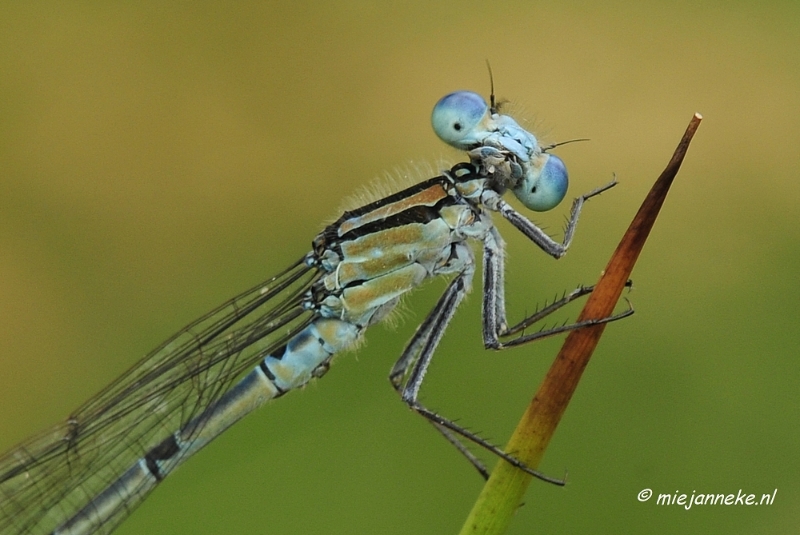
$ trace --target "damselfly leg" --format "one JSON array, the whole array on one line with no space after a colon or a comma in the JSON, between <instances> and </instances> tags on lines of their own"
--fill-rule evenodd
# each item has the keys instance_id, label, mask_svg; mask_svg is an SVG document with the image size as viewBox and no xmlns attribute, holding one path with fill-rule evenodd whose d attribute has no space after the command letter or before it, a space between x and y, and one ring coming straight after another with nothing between
<instances>
[{"instance_id":1,"label":"damselfly leg","mask_svg":"<svg viewBox=\"0 0 800 535\"><path fill-rule=\"evenodd\" d=\"M436 305L419 327L392 369L389 378L394 388L409 407L432 423L468 460L484 478L488 478L488 469L466 446L459 437L474 443L533 476L553 484L564 485L564 480L548 476L527 466L512 455L451 420L427 408L419 402L419 392L436 348L457 308L471 287L475 269L474 255L469 247L461 245L453 248L452 259L463 268L450 283ZM609 317L563 325L526 334L522 331L578 298L591 292L592 288L580 287L509 328L505 304L505 244L496 227L491 226L483 238L483 338L486 349L505 349L580 328L621 319L634 313L632 308ZM562 243L556 242L537 226L500 199L496 209L518 229L541 249L556 258L562 257L570 245L581 210L586 200L615 186L615 181L575 199ZM518 333L522 334L505 342L501 339Z\"/></svg>"}]
</instances>

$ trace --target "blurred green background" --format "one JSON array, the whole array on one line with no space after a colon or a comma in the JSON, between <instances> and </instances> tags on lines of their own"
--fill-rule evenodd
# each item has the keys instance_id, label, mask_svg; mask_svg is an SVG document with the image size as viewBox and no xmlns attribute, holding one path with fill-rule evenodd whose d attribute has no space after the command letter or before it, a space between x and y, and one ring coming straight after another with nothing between
<instances>
[{"instance_id":1,"label":"blurred green background","mask_svg":"<svg viewBox=\"0 0 800 535\"><path fill-rule=\"evenodd\" d=\"M497 2L297 3L1 3L0 20L0 451L61 419L176 330L224 300L274 274L305 252L322 223L336 216L340 201L386 171L462 157L435 139L428 122L435 100L457 88L488 93L487 58L494 69L496 90L546 142L592 138L557 150L571 170L571 197L606 182L616 171L620 186L587 205L571 253L556 263L504 224L500 227L509 243L509 304L514 318L562 290L595 280L653 180L661 172L694 111L706 117L633 276L635 317L608 328L540 468L551 475L570 474L566 489L534 483L510 533L795 533L800 519L798 275L800 271L800 150L800 4L793 2ZM316 533L456 533L481 488L481 480L442 438L399 403L385 378L399 351L444 287L438 280L408 299L406 318L396 330L375 327L357 356L344 355L323 380L251 415L168 479L120 529L119 534ZM481 350L479 296L474 294L454 321L432 366L423 401L503 444L557 351L560 339L494 355ZM778 492L772 506L665 507L636 500L644 487L660 493ZM536 219L558 235L568 208L566 204Z\"/></svg>"}]
</instances>

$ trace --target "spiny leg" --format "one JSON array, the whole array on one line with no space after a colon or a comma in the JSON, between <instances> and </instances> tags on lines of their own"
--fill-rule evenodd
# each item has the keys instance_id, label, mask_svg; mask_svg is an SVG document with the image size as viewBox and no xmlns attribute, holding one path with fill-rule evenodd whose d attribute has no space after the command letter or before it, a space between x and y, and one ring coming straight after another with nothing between
<instances>
[{"instance_id":1,"label":"spiny leg","mask_svg":"<svg viewBox=\"0 0 800 535\"><path fill-rule=\"evenodd\" d=\"M459 436L475 443L507 461L512 465L538 478L562 486L565 481L548 477L530 468L514 457L462 427L421 405L418 400L418 394L433 353L473 277L475 261L466 263L464 271L453 280L433 310L419 328L391 371L390 380L405 403L413 410L428 419L475 467L485 479L488 475L486 468L464 445ZM517 333L572 301L591 292L593 288L580 287L508 329L504 296L504 282L503 241L496 229L491 227L487 236L484 249L484 340L486 347L500 349L578 328L621 318L632 314L632 310L607 318L578 323L519 337L504 344L499 342L499 338ZM563 256L571 242L584 201L616 185L616 180L574 200L563 243L556 242L540 229L498 197L486 207L496 210L543 250L556 258Z\"/></svg>"},{"instance_id":2,"label":"spiny leg","mask_svg":"<svg viewBox=\"0 0 800 535\"><path fill-rule=\"evenodd\" d=\"M578 298L591 293L594 287L579 287L527 317L512 327L508 327L504 293L504 242L496 228L492 228L484 240L483 271L484 275L483 320L483 337L485 347L489 349L502 349L515 346L580 328L613 321L632 315L634 310L629 306L628 310L605 318L582 321L543 330L530 334L524 334L506 342L501 342L500 338L510 336L521 332L526 328L539 321Z\"/></svg>"},{"instance_id":3,"label":"spiny leg","mask_svg":"<svg viewBox=\"0 0 800 535\"><path fill-rule=\"evenodd\" d=\"M563 480L550 477L528 467L517 459L473 433L423 406L418 400L419 391L433 354L448 324L467 291L474 273L474 264L469 264L449 285L432 311L420 326L405 349L390 373L390 381L403 400L411 409L425 417L429 421L470 461L484 478L488 478L488 472L485 467L464 445L457 436L464 437L531 475L545 481L560 485L564 484Z\"/></svg>"},{"instance_id":4,"label":"spiny leg","mask_svg":"<svg viewBox=\"0 0 800 535\"><path fill-rule=\"evenodd\" d=\"M419 327L390 372L389 378L394 388L403 399L404 395L404 384L410 382L405 377L418 357L422 348L430 344L432 335L438 331L440 337L466 291L462 290L461 295L453 295L456 291L456 279L449 286L435 307ZM488 480L489 472L484 465L451 431L431 420L428 420L451 444L459 450L484 478ZM470 286L474 272L473 268L458 277L463 277L464 281L460 283L464 289ZM447 315L447 309L453 310ZM438 338L432 345L438 344ZM425 370L421 370L423 376Z\"/></svg>"}]
</instances>

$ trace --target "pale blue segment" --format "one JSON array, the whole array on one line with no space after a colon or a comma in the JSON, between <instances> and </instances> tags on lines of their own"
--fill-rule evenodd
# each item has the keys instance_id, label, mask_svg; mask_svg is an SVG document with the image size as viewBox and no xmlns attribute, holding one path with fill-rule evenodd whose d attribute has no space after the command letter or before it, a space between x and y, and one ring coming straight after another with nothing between
<instances>
[{"instance_id":1,"label":"pale blue segment","mask_svg":"<svg viewBox=\"0 0 800 535\"><path fill-rule=\"evenodd\" d=\"M287 345L283 354L277 357L268 355L264 360L264 364L275 378L270 378L275 386L283 391L287 391L300 387L309 381L314 375L316 370L327 363L334 354L343 350L357 341L360 329L351 323L333 319L319 319L307 327L293 338Z\"/></svg>"}]
</instances>

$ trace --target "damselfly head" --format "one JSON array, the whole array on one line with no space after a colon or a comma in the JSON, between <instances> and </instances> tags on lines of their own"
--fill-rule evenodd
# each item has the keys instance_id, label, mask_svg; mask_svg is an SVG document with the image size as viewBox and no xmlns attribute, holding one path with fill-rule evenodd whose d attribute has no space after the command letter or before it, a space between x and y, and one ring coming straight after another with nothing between
<instances>
[{"instance_id":1,"label":"damselfly head","mask_svg":"<svg viewBox=\"0 0 800 535\"><path fill-rule=\"evenodd\" d=\"M541 150L535 136L520 126L512 117L496 113L479 94L469 91L457 91L444 96L434 107L431 119L433 128L438 137L455 148L468 151L473 162L477 160L492 173L499 173L494 176L505 187L509 187L520 201L528 208L535 211L547 211L559 204L566 194L568 183L568 175L563 160ZM522 170L508 175L498 170L503 169L502 162Z\"/></svg>"}]
</instances>

